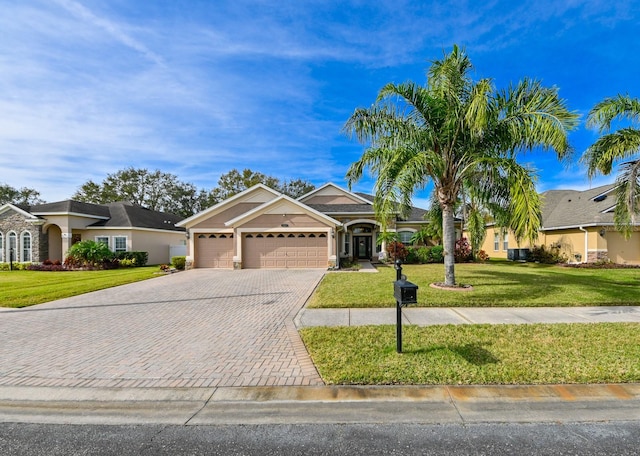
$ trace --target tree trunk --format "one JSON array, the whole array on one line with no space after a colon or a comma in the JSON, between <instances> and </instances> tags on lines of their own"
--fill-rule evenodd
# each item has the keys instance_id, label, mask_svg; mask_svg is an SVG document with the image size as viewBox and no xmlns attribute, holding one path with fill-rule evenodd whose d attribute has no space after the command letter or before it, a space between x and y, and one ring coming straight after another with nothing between
<instances>
[{"instance_id":1,"label":"tree trunk","mask_svg":"<svg viewBox=\"0 0 640 456\"><path fill-rule=\"evenodd\" d=\"M454 220L454 209L452 204L442 204L443 239L445 275L445 285L449 286L453 286L456 284L455 279L455 260L454 255L456 238Z\"/></svg>"}]
</instances>

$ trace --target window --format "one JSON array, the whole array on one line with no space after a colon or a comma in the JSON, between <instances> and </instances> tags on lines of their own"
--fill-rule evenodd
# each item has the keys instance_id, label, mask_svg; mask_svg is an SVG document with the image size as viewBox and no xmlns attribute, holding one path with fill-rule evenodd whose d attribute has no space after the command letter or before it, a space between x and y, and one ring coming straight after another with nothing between
<instances>
[{"instance_id":1,"label":"window","mask_svg":"<svg viewBox=\"0 0 640 456\"><path fill-rule=\"evenodd\" d=\"M21 237L22 253L21 261L26 262L32 262L32 250L31 233L27 232L23 232Z\"/></svg>"},{"instance_id":2,"label":"window","mask_svg":"<svg viewBox=\"0 0 640 456\"><path fill-rule=\"evenodd\" d=\"M503 235L503 250L506 251L508 250L508 232L504 232Z\"/></svg>"},{"instance_id":3,"label":"window","mask_svg":"<svg viewBox=\"0 0 640 456\"><path fill-rule=\"evenodd\" d=\"M125 236L114 236L113 241L114 239L114 252L122 252L127 251L127 237Z\"/></svg>"},{"instance_id":4,"label":"window","mask_svg":"<svg viewBox=\"0 0 640 456\"><path fill-rule=\"evenodd\" d=\"M411 238L413 235L413 233L409 231L401 231L399 232L398 233L398 237L399 241L405 245L412 245Z\"/></svg>"},{"instance_id":5,"label":"window","mask_svg":"<svg viewBox=\"0 0 640 456\"><path fill-rule=\"evenodd\" d=\"M0 262L4 262L4 238L2 233L0 233Z\"/></svg>"},{"instance_id":6,"label":"window","mask_svg":"<svg viewBox=\"0 0 640 456\"><path fill-rule=\"evenodd\" d=\"M499 251L500 241L500 236L498 232L495 232L494 235L494 251Z\"/></svg>"},{"instance_id":7,"label":"window","mask_svg":"<svg viewBox=\"0 0 640 456\"><path fill-rule=\"evenodd\" d=\"M95 238L95 242L98 243L103 243L108 246L109 246L109 237L107 236L98 236Z\"/></svg>"},{"instance_id":8,"label":"window","mask_svg":"<svg viewBox=\"0 0 640 456\"><path fill-rule=\"evenodd\" d=\"M344 234L344 252L347 254L351 253L350 252L350 232L349 234L348 232Z\"/></svg>"},{"instance_id":9,"label":"window","mask_svg":"<svg viewBox=\"0 0 640 456\"><path fill-rule=\"evenodd\" d=\"M8 240L7 253L9 261L17 261L17 236L15 232L10 232L8 235Z\"/></svg>"}]
</instances>

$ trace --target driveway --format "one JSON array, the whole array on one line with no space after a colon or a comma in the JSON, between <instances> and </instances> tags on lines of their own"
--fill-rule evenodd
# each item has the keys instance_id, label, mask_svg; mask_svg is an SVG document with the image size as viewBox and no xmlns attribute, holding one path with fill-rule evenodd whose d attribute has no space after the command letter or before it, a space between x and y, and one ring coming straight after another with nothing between
<instances>
[{"instance_id":1,"label":"driveway","mask_svg":"<svg viewBox=\"0 0 640 456\"><path fill-rule=\"evenodd\" d=\"M0 386L155 387L265 386L270 385L319 385L323 384L293 324L293 319L324 274L324 270L226 270L196 269L28 308L0 311Z\"/></svg>"}]
</instances>

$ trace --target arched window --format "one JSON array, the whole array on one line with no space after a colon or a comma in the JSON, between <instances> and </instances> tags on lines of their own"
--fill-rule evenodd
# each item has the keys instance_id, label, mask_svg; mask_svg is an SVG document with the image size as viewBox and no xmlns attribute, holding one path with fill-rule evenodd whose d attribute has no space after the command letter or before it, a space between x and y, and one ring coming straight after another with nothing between
<instances>
[{"instance_id":1,"label":"arched window","mask_svg":"<svg viewBox=\"0 0 640 456\"><path fill-rule=\"evenodd\" d=\"M8 232L8 243L6 251L7 255L7 260L12 261L17 261L18 257L17 242L17 236L15 232Z\"/></svg>"},{"instance_id":2,"label":"arched window","mask_svg":"<svg viewBox=\"0 0 640 456\"><path fill-rule=\"evenodd\" d=\"M405 245L412 245L411 238L413 236L413 232L409 231L399 231L398 233L398 237L400 242Z\"/></svg>"},{"instance_id":3,"label":"arched window","mask_svg":"<svg viewBox=\"0 0 640 456\"><path fill-rule=\"evenodd\" d=\"M302 233L297 236L300 238L304 238L305 236L306 235Z\"/></svg>"},{"instance_id":4,"label":"arched window","mask_svg":"<svg viewBox=\"0 0 640 456\"><path fill-rule=\"evenodd\" d=\"M219 235L219 238L223 239L222 238L226 239L228 237L224 234L220 234L222 235Z\"/></svg>"},{"instance_id":5,"label":"arched window","mask_svg":"<svg viewBox=\"0 0 640 456\"><path fill-rule=\"evenodd\" d=\"M200 239L204 239L207 237L205 236L207 235L201 234L197 237Z\"/></svg>"},{"instance_id":6,"label":"arched window","mask_svg":"<svg viewBox=\"0 0 640 456\"><path fill-rule=\"evenodd\" d=\"M253 235L249 234L248 234L244 237L247 238L253 238Z\"/></svg>"},{"instance_id":7,"label":"arched window","mask_svg":"<svg viewBox=\"0 0 640 456\"><path fill-rule=\"evenodd\" d=\"M213 234L209 235L210 240L211 238L215 239L217 237Z\"/></svg>"},{"instance_id":8,"label":"arched window","mask_svg":"<svg viewBox=\"0 0 640 456\"><path fill-rule=\"evenodd\" d=\"M25 262L32 262L32 240L31 233L27 232L23 232L21 236L21 254L20 261Z\"/></svg>"},{"instance_id":9,"label":"arched window","mask_svg":"<svg viewBox=\"0 0 640 456\"><path fill-rule=\"evenodd\" d=\"M4 248L4 237L2 233L0 233L0 262L4 262L5 261Z\"/></svg>"}]
</instances>

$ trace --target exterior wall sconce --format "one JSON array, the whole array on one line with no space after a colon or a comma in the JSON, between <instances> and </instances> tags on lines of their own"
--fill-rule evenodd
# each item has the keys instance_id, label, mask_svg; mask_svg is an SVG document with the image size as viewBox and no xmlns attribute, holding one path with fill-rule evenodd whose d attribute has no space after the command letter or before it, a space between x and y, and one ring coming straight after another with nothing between
<instances>
[{"instance_id":1,"label":"exterior wall sconce","mask_svg":"<svg viewBox=\"0 0 640 456\"><path fill-rule=\"evenodd\" d=\"M187 229L187 231L185 231L185 236L188 240L190 237L190 233Z\"/></svg>"},{"instance_id":2,"label":"exterior wall sconce","mask_svg":"<svg viewBox=\"0 0 640 456\"><path fill-rule=\"evenodd\" d=\"M599 235L602 237L604 237L606 232L607 231L603 228L599 230Z\"/></svg>"}]
</instances>

